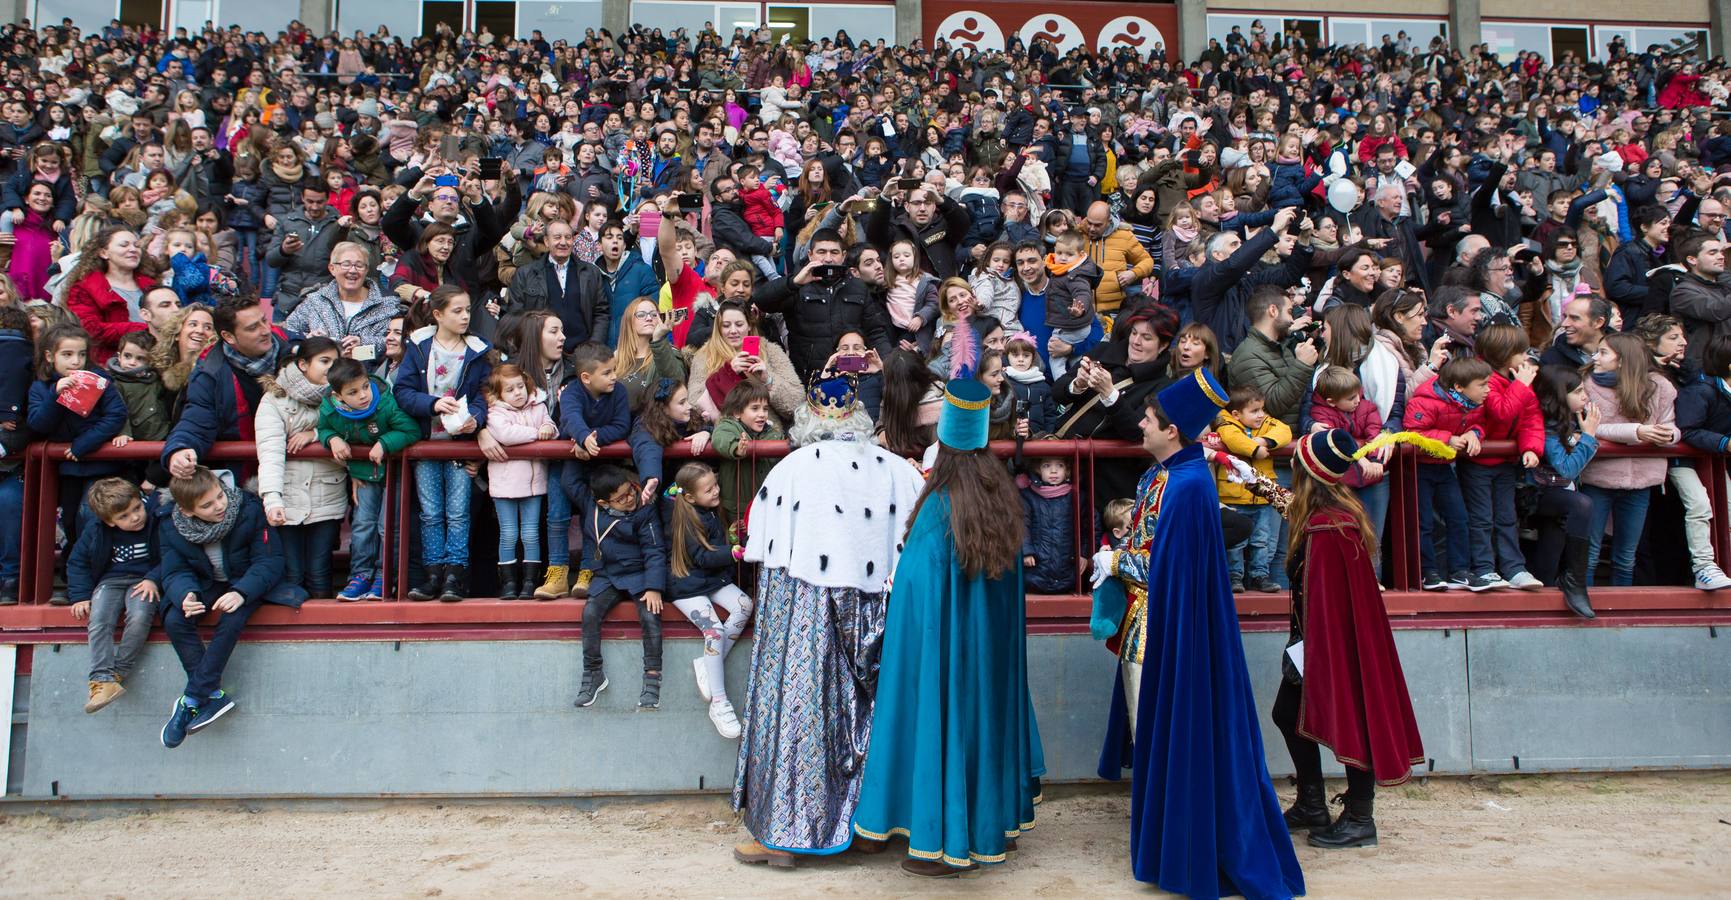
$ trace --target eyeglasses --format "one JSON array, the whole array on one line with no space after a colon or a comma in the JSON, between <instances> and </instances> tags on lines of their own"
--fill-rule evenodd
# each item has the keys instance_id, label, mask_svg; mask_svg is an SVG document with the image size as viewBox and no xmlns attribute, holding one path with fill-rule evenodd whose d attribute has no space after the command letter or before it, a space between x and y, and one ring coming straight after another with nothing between
<instances>
[{"instance_id":1,"label":"eyeglasses","mask_svg":"<svg viewBox=\"0 0 1731 900\"><path fill-rule=\"evenodd\" d=\"M435 201L444 202L458 202L459 198L458 195L443 193L434 195L432 199Z\"/></svg>"},{"instance_id":2,"label":"eyeglasses","mask_svg":"<svg viewBox=\"0 0 1731 900\"><path fill-rule=\"evenodd\" d=\"M339 269L354 271L365 270L368 264L364 261L350 261L346 262L336 262L332 264Z\"/></svg>"},{"instance_id":3,"label":"eyeglasses","mask_svg":"<svg viewBox=\"0 0 1731 900\"><path fill-rule=\"evenodd\" d=\"M634 319L645 321L658 319L660 315L657 311L643 310L634 313Z\"/></svg>"}]
</instances>

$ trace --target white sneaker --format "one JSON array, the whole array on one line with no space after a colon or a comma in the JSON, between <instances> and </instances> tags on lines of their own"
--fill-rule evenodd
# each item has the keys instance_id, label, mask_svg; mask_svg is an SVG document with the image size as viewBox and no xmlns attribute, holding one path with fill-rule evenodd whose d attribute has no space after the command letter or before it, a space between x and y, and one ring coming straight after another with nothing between
<instances>
[{"instance_id":1,"label":"white sneaker","mask_svg":"<svg viewBox=\"0 0 1731 900\"><path fill-rule=\"evenodd\" d=\"M726 740L735 740L739 738L742 730L734 709L728 701L724 699L712 701L709 706L708 716L720 735Z\"/></svg>"},{"instance_id":2,"label":"white sneaker","mask_svg":"<svg viewBox=\"0 0 1731 900\"><path fill-rule=\"evenodd\" d=\"M1699 569L1695 573L1695 585L1697 589L1705 591L1713 591L1731 587L1731 579L1716 565L1710 564Z\"/></svg>"},{"instance_id":3,"label":"white sneaker","mask_svg":"<svg viewBox=\"0 0 1731 900\"><path fill-rule=\"evenodd\" d=\"M712 693L707 678L706 657L701 655L694 662L694 671L697 691L704 701L709 702L712 698Z\"/></svg>"},{"instance_id":4,"label":"white sneaker","mask_svg":"<svg viewBox=\"0 0 1731 900\"><path fill-rule=\"evenodd\" d=\"M1544 586L1542 582L1525 570L1521 570L1506 580L1508 587L1512 589L1530 591L1542 589Z\"/></svg>"}]
</instances>

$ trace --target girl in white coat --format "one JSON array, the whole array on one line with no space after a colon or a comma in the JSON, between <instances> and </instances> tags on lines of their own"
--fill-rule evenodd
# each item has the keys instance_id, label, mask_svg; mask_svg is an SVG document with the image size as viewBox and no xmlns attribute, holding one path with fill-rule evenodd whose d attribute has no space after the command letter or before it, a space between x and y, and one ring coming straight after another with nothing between
<instances>
[{"instance_id":1,"label":"girl in white coat","mask_svg":"<svg viewBox=\"0 0 1731 900\"><path fill-rule=\"evenodd\" d=\"M332 562L348 503L348 475L344 464L330 458L289 458L303 448L315 444L319 405L329 390L327 372L339 356L340 346L328 337L316 336L302 340L273 382L267 384L254 419L256 448L259 460L258 487L269 523L276 527L282 540L286 579L305 588L311 597L326 598L333 596Z\"/></svg>"},{"instance_id":2,"label":"girl in white coat","mask_svg":"<svg viewBox=\"0 0 1731 900\"><path fill-rule=\"evenodd\" d=\"M533 599L541 568L540 524L543 506L548 490L548 466L543 460L520 459L488 464L489 494L493 499L499 525L499 568L500 600ZM549 415L545 393L534 387L521 368L508 363L493 369L484 389L489 404L487 430L501 445L514 446L554 438L558 432ZM518 542L522 544L522 578L518 580Z\"/></svg>"}]
</instances>

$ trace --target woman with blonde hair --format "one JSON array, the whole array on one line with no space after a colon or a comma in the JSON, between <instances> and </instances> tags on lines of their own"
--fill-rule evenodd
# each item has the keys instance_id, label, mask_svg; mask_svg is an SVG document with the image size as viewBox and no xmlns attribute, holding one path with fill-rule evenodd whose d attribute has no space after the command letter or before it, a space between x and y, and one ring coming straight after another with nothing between
<instances>
[{"instance_id":1,"label":"woman with blonde hair","mask_svg":"<svg viewBox=\"0 0 1731 900\"><path fill-rule=\"evenodd\" d=\"M685 383L688 373L684 358L670 342L671 329L655 298L639 297L629 303L622 317L614 356L615 370L620 385L627 389L632 410L638 409L645 395L662 379L671 379L679 383Z\"/></svg>"},{"instance_id":2,"label":"woman with blonde hair","mask_svg":"<svg viewBox=\"0 0 1731 900\"><path fill-rule=\"evenodd\" d=\"M784 429L803 399L803 386L785 350L772 341L763 339L749 314L750 304L730 299L721 303L707 342L692 355L687 385L690 402L711 423L720 421L721 402L734 385L749 378L765 383L769 392L772 412L778 417L777 426ZM754 338L759 347L756 354L746 353L745 346L748 338Z\"/></svg>"}]
</instances>

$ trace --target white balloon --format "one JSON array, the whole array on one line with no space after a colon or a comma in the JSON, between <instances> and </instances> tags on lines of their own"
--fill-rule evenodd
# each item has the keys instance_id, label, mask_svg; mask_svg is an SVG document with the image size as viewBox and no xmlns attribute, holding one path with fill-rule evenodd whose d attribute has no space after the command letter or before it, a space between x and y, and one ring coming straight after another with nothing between
<instances>
[{"instance_id":1,"label":"white balloon","mask_svg":"<svg viewBox=\"0 0 1731 900\"><path fill-rule=\"evenodd\" d=\"M1356 185L1349 180L1343 178L1331 185L1327 192L1327 198L1330 206L1337 211L1343 213L1350 213L1356 208L1360 201L1360 192Z\"/></svg>"}]
</instances>

